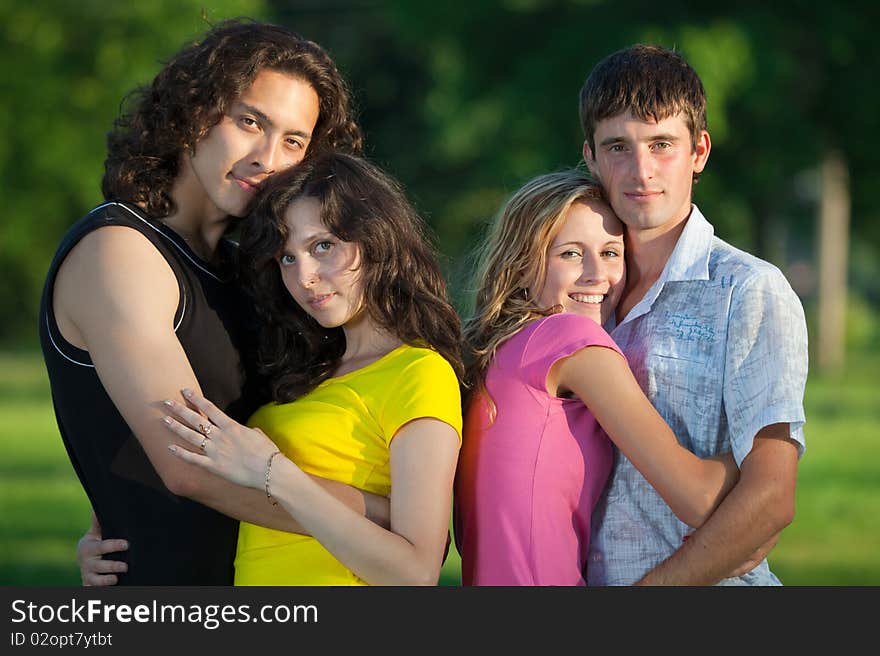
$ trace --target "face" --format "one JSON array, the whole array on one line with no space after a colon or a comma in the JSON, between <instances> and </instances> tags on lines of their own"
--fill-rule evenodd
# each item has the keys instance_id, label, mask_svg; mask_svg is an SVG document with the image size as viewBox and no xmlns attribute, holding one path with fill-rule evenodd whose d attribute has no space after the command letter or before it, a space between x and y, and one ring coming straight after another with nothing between
<instances>
[{"instance_id":1,"label":"face","mask_svg":"<svg viewBox=\"0 0 880 656\"><path fill-rule=\"evenodd\" d=\"M319 100L315 91L307 82L283 73L266 69L257 74L251 86L229 107L226 115L197 144L195 154L187 157L191 183L188 187L189 197L196 207L207 204L206 213L214 209L219 216L242 216L261 183L272 174L299 163L305 157L319 114Z\"/></svg>"},{"instance_id":2,"label":"face","mask_svg":"<svg viewBox=\"0 0 880 656\"><path fill-rule=\"evenodd\" d=\"M625 281L623 226L607 205L599 201L575 202L569 210L560 229L548 249L546 275L543 287L536 296L537 304L546 308L561 304L564 311L587 316L602 325L613 313L622 293Z\"/></svg>"},{"instance_id":3,"label":"face","mask_svg":"<svg viewBox=\"0 0 880 656\"><path fill-rule=\"evenodd\" d=\"M692 146L690 132L683 117L678 115L657 122L639 120L628 112L598 122L594 133L595 153L591 151L588 144L584 144L584 157L590 169L602 182L614 210L631 231L672 229L690 215L693 173L700 173L706 165L711 145L708 133L702 130L695 150Z\"/></svg>"},{"instance_id":4,"label":"face","mask_svg":"<svg viewBox=\"0 0 880 656\"><path fill-rule=\"evenodd\" d=\"M363 301L363 284L358 269L360 262L359 250L357 244L342 241L328 230L320 219L320 205L317 199L310 197L303 197L291 203L285 214L285 222L289 231L289 237L278 259L280 270L284 284L297 303L325 328L344 326L354 320L359 314Z\"/></svg>"}]
</instances>

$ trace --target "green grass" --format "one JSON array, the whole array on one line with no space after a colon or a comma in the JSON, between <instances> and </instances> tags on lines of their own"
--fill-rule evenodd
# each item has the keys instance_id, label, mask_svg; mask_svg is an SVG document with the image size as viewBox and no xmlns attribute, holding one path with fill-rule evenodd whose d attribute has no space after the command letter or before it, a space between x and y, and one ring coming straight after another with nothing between
<instances>
[{"instance_id":1,"label":"green grass","mask_svg":"<svg viewBox=\"0 0 880 656\"><path fill-rule=\"evenodd\" d=\"M799 467L796 517L769 558L772 567L786 585L880 585L880 444L880 407L876 374L880 369L880 355L852 357L845 377L823 379L811 375L806 395L807 451ZM41 359L35 354L0 353L0 445L0 585L79 585L79 572L74 560L75 543L88 525L89 512L87 500L69 463L57 431ZM453 546L441 574L441 585L460 584L460 560Z\"/></svg>"}]
</instances>

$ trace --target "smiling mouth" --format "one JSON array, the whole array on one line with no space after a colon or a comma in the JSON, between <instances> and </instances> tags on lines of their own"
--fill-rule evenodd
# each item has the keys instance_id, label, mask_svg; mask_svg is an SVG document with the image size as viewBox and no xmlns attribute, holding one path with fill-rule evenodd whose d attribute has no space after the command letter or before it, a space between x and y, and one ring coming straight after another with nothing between
<instances>
[{"instance_id":1,"label":"smiling mouth","mask_svg":"<svg viewBox=\"0 0 880 656\"><path fill-rule=\"evenodd\" d=\"M574 300L576 302L584 304L601 304L607 296L607 294L588 294L574 293L568 295L570 299Z\"/></svg>"}]
</instances>

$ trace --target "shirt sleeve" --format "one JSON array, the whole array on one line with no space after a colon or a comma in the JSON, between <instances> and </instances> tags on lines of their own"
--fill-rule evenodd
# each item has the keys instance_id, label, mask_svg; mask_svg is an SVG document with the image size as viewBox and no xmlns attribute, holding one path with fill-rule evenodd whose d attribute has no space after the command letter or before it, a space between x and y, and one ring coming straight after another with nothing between
<instances>
[{"instance_id":1,"label":"shirt sleeve","mask_svg":"<svg viewBox=\"0 0 880 656\"><path fill-rule=\"evenodd\" d=\"M744 282L738 294L732 299L729 317L728 339L723 386L724 406L735 460L740 465L752 448L755 436L762 428L775 423L789 423L791 439L797 441L799 458L805 450L803 428L805 421L803 402L808 366L807 329L802 305L786 279L777 268L761 270Z\"/></svg>"},{"instance_id":2,"label":"shirt sleeve","mask_svg":"<svg viewBox=\"0 0 880 656\"><path fill-rule=\"evenodd\" d=\"M546 393L546 377L554 363L577 352L581 349L590 346L598 346L613 349L624 357L619 348L605 330L590 318L570 313L559 313L539 320L539 324L529 337L528 342L523 352L521 367L524 381L533 388Z\"/></svg>"},{"instance_id":3,"label":"shirt sleeve","mask_svg":"<svg viewBox=\"0 0 880 656\"><path fill-rule=\"evenodd\" d=\"M405 364L393 384L393 392L386 401L380 417L380 423L389 445L393 438L402 426L415 419L424 418L435 418L448 424L455 429L461 444L462 426L462 414L459 383L452 367L439 353L428 349L418 349L416 357Z\"/></svg>"}]
</instances>

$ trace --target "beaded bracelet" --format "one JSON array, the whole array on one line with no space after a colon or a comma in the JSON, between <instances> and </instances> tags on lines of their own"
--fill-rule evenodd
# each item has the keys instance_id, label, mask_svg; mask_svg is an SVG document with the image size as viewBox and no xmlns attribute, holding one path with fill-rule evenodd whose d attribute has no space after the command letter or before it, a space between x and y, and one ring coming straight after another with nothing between
<instances>
[{"instance_id":1,"label":"beaded bracelet","mask_svg":"<svg viewBox=\"0 0 880 656\"><path fill-rule=\"evenodd\" d=\"M265 484L265 488L267 499L273 506L277 506L278 503L272 496L269 489L271 468L272 462L275 456L282 452L279 450L277 450L269 456L267 463L266 469Z\"/></svg>"}]
</instances>

